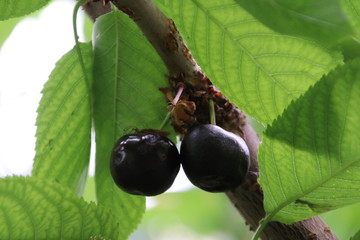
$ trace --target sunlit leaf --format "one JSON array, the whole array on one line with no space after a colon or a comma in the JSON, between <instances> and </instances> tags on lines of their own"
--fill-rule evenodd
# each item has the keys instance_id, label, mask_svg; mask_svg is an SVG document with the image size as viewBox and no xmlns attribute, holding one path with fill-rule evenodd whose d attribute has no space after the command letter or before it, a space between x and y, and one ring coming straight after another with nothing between
<instances>
[{"instance_id":1,"label":"sunlit leaf","mask_svg":"<svg viewBox=\"0 0 360 240\"><path fill-rule=\"evenodd\" d=\"M345 41L341 42L341 46L345 59L346 60L355 58L359 56L360 56L360 1L354 0L340 0L341 5L343 10L346 14L346 16L350 23L354 32L352 38Z\"/></svg>"},{"instance_id":2,"label":"sunlit leaf","mask_svg":"<svg viewBox=\"0 0 360 240\"><path fill-rule=\"evenodd\" d=\"M159 5L175 22L199 65L221 91L242 110L264 124L269 123L279 115L292 100L298 97L320 78L324 74L341 62L340 54L333 52L314 42L297 37L277 33L267 27L243 9L235 0L213 1L199 0L177 1L157 0Z\"/></svg>"},{"instance_id":3,"label":"sunlit leaf","mask_svg":"<svg viewBox=\"0 0 360 240\"><path fill-rule=\"evenodd\" d=\"M358 110L358 104L360 100L360 60L356 60L339 67L323 78L303 96L293 103L289 107L266 131L260 150L259 163L261 175L260 182L264 192L265 200L265 209L268 214L274 215L273 220L290 223L314 216L327 211L358 202L360 201L360 134L356 134L356 129L360 129L360 114Z\"/></svg>"},{"instance_id":4,"label":"sunlit leaf","mask_svg":"<svg viewBox=\"0 0 360 240\"><path fill-rule=\"evenodd\" d=\"M1 1L0 2L0 21L5 20L11 18L27 15L47 5L52 0L30 0L32 1L25 0L21 0L9 1L3 0Z\"/></svg>"},{"instance_id":5,"label":"sunlit leaf","mask_svg":"<svg viewBox=\"0 0 360 240\"><path fill-rule=\"evenodd\" d=\"M344 11L345 12L348 19L349 19L350 23L353 27L354 31L355 32L357 37L360 37L360 1L356 0L340 0L341 3Z\"/></svg>"},{"instance_id":6,"label":"sunlit leaf","mask_svg":"<svg viewBox=\"0 0 360 240\"><path fill-rule=\"evenodd\" d=\"M123 13L114 12L101 17L96 21L94 31L95 70L94 79L94 108L96 139L96 190L98 202L112 209L113 214L117 216L120 223L122 240L126 238L138 224L143 215L145 199L139 196L132 196L121 191L113 182L109 169L111 151L116 140L133 128L158 128L168 112L165 98L158 88L167 85L166 74L166 69L155 51L139 31L131 19Z\"/></svg>"},{"instance_id":7,"label":"sunlit leaf","mask_svg":"<svg viewBox=\"0 0 360 240\"><path fill-rule=\"evenodd\" d=\"M92 38L93 25L94 25L90 18L86 15L85 14L83 18L84 23L83 28L84 36L87 41L90 41Z\"/></svg>"},{"instance_id":8,"label":"sunlit leaf","mask_svg":"<svg viewBox=\"0 0 360 240\"><path fill-rule=\"evenodd\" d=\"M86 183L84 190L83 196L81 197L85 198L83 199L89 202L98 202L96 201L95 186L95 179L92 175L91 177L88 177Z\"/></svg>"},{"instance_id":9,"label":"sunlit leaf","mask_svg":"<svg viewBox=\"0 0 360 240\"><path fill-rule=\"evenodd\" d=\"M284 0L255 0L251 1L243 0L236 0L237 3L243 7L266 25L281 33L297 36L303 36L317 40L328 46L333 46L343 39L348 38L353 34L352 27L342 9L339 0L304 0L300 1Z\"/></svg>"},{"instance_id":10,"label":"sunlit leaf","mask_svg":"<svg viewBox=\"0 0 360 240\"><path fill-rule=\"evenodd\" d=\"M91 114L89 96L85 78L75 49L74 48L62 57L57 63L42 91L43 95L38 110L38 116L36 121L37 129L36 154L32 175L50 179L55 179L61 183L68 186L73 189L81 196L87 175L90 151L91 125ZM91 43L80 44L86 68L89 72L88 76L91 77L93 57Z\"/></svg>"},{"instance_id":11,"label":"sunlit leaf","mask_svg":"<svg viewBox=\"0 0 360 240\"><path fill-rule=\"evenodd\" d=\"M30 240L35 239L39 240L60 239L64 240L85 239L116 239L118 234L118 227L115 220L108 210L93 203L88 203L83 200L78 198L72 191L53 181L32 177L7 177L0 180L0 239L13 240Z\"/></svg>"},{"instance_id":12,"label":"sunlit leaf","mask_svg":"<svg viewBox=\"0 0 360 240\"><path fill-rule=\"evenodd\" d=\"M342 8L343 10L346 14L346 16L350 23L353 29L354 35L354 39L357 45L360 45L360 1L356 0L340 0L341 5L342 3ZM357 49L358 51L356 52L359 57L360 54L360 50L358 49L359 47Z\"/></svg>"}]
</instances>

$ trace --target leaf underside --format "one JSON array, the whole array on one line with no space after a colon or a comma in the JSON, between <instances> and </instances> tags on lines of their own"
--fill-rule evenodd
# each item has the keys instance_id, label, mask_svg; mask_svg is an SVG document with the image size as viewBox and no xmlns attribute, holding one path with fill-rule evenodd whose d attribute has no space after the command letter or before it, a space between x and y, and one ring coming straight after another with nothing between
<instances>
[{"instance_id":1,"label":"leaf underside","mask_svg":"<svg viewBox=\"0 0 360 240\"><path fill-rule=\"evenodd\" d=\"M87 174L90 154L91 130L91 114L89 96L85 78L79 62L77 53L75 47L62 57L57 63L42 91L43 95L38 108L38 114L36 122L37 127L36 136L36 153L33 168L32 175L48 179L54 179L74 190L79 196L82 194ZM90 43L80 45L86 69L90 72L92 71L92 48Z\"/></svg>"},{"instance_id":2,"label":"leaf underside","mask_svg":"<svg viewBox=\"0 0 360 240\"><path fill-rule=\"evenodd\" d=\"M341 62L342 56L337 52L331 51L314 42L297 37L277 33L265 26L242 8L235 0L215 1L198 0L186 1L179 1L157 0L158 5L169 17L173 18L196 60L200 66L218 88L233 102L242 110L262 123L267 124L271 122L280 114L292 100L297 98L322 76Z\"/></svg>"},{"instance_id":3,"label":"leaf underside","mask_svg":"<svg viewBox=\"0 0 360 240\"><path fill-rule=\"evenodd\" d=\"M121 229L121 239L125 239L136 227L142 217L145 207L145 197L130 195L120 190L113 182L109 169L110 156L114 144L120 136L132 132L132 128L142 129L147 128L157 129L167 114L167 106L165 97L157 88L167 86L166 73L166 68L155 51L139 31L134 23L125 14L114 11L97 19L94 29L94 51L95 57L94 70L94 83L93 87L96 140L96 191L98 202L112 209L113 214L118 217Z\"/></svg>"},{"instance_id":4,"label":"leaf underside","mask_svg":"<svg viewBox=\"0 0 360 240\"><path fill-rule=\"evenodd\" d=\"M78 198L72 191L55 182L32 177L8 177L0 179L0 239L15 240L30 240L35 239L39 240L58 239L66 240L83 239L116 239L118 235L118 227L116 222L110 213L103 207L97 206L93 203L88 203L83 200Z\"/></svg>"},{"instance_id":5,"label":"leaf underside","mask_svg":"<svg viewBox=\"0 0 360 240\"><path fill-rule=\"evenodd\" d=\"M255 0L251 1L241 0L236 0L236 2L253 15L263 23L278 32L291 35L304 37L316 40L327 46L335 46L340 41L353 35L353 33L350 22L342 10L341 5L339 0L305 0L295 2L291 0Z\"/></svg>"},{"instance_id":6,"label":"leaf underside","mask_svg":"<svg viewBox=\"0 0 360 240\"><path fill-rule=\"evenodd\" d=\"M336 69L324 77L303 96L290 105L281 116L266 131L259 151L260 182L264 192L265 200L265 208L268 215L274 215L273 220L289 223L308 218L333 209L358 202L360 198L360 135L353 131L360 128L360 114L358 110L358 105L360 101L360 60L354 60Z\"/></svg>"}]
</instances>

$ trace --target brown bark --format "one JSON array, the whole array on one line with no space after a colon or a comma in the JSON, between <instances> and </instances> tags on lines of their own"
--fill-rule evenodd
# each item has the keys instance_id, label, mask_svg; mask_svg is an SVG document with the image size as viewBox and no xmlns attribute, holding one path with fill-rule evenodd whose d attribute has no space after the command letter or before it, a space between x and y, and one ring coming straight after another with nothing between
<instances>
[{"instance_id":1,"label":"brown bark","mask_svg":"<svg viewBox=\"0 0 360 240\"><path fill-rule=\"evenodd\" d=\"M245 219L251 230L255 230L258 226L260 220L266 215L263 206L263 194L260 187L257 182L257 178L259 174L257 158L258 146L260 141L257 135L250 125L246 122L246 115L232 104L214 87L209 79L205 75L195 61L172 20L163 15L151 0L113 0L114 5L130 17L136 23L143 33L154 47L163 60L169 71L169 79L172 90L176 91L180 84L186 87L183 94L184 102L190 101L196 103L196 110L193 116L190 116L189 122L183 122L183 125L175 124L174 127L180 134L184 134L189 126L206 123L209 119L207 106L209 99L214 100L215 104L216 116L217 124L228 130L236 133L243 137L247 143L249 147L251 155L251 164L250 171L244 184L226 194L235 207ZM305 220L289 225L284 224L277 222L270 222L266 227L261 237L266 240L271 239L278 240L287 239L291 240L310 239L333 240L338 239L318 216L310 219Z\"/></svg>"},{"instance_id":2,"label":"brown bark","mask_svg":"<svg viewBox=\"0 0 360 240\"><path fill-rule=\"evenodd\" d=\"M114 5L130 17L138 26L156 50L161 58L162 58L169 71L170 76L176 77L183 75L188 80L194 77L195 71L201 70L191 55L187 47L176 28L174 22L168 18L156 7L152 1L148 0L123 0L113 0Z\"/></svg>"},{"instance_id":3,"label":"brown bark","mask_svg":"<svg viewBox=\"0 0 360 240\"><path fill-rule=\"evenodd\" d=\"M109 12L111 12L111 8L110 4L106 4L104 7L103 1L89 1L85 3L83 7L85 11L92 21L95 22L96 18Z\"/></svg>"}]
</instances>

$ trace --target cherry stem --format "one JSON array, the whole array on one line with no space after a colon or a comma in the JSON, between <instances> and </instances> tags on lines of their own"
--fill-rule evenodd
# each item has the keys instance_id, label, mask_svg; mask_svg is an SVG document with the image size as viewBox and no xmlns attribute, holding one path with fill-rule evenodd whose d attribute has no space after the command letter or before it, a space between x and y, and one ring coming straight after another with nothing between
<instances>
[{"instance_id":1,"label":"cherry stem","mask_svg":"<svg viewBox=\"0 0 360 240\"><path fill-rule=\"evenodd\" d=\"M177 93L175 97L172 101L171 103L174 107L176 105L179 100L184 89L184 86L182 85L180 85L178 89Z\"/></svg>"},{"instance_id":2,"label":"cherry stem","mask_svg":"<svg viewBox=\"0 0 360 240\"><path fill-rule=\"evenodd\" d=\"M211 98L209 101L209 105L210 119L210 123L214 125L216 125L216 121L215 110L214 102Z\"/></svg>"},{"instance_id":3,"label":"cherry stem","mask_svg":"<svg viewBox=\"0 0 360 240\"><path fill-rule=\"evenodd\" d=\"M172 113L168 112L165 118L162 122L159 128L159 130L163 130L163 129L167 124L169 121L171 114Z\"/></svg>"}]
</instances>

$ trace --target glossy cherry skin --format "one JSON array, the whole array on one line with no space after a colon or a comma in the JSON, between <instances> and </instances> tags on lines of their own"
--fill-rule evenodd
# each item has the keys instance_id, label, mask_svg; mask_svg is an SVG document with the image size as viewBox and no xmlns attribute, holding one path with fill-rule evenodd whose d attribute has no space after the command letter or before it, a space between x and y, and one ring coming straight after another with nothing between
<instances>
[{"instance_id":1,"label":"glossy cherry skin","mask_svg":"<svg viewBox=\"0 0 360 240\"><path fill-rule=\"evenodd\" d=\"M180 159L178 151L174 143L167 138L154 133L140 133L129 134L122 137L118 140L113 149L110 166L111 174L117 186L118 186L124 191L131 194L137 195L152 196L160 194L166 191L173 183L179 171L180 165Z\"/></svg>"},{"instance_id":2,"label":"glossy cherry skin","mask_svg":"<svg viewBox=\"0 0 360 240\"><path fill-rule=\"evenodd\" d=\"M215 125L207 124L198 126L190 130L185 136L181 144L180 152L183 169L189 180L196 186L206 191L213 192L223 192L234 188L240 185L244 180L249 168L250 158L249 150L244 140L239 136L225 130Z\"/></svg>"}]
</instances>

